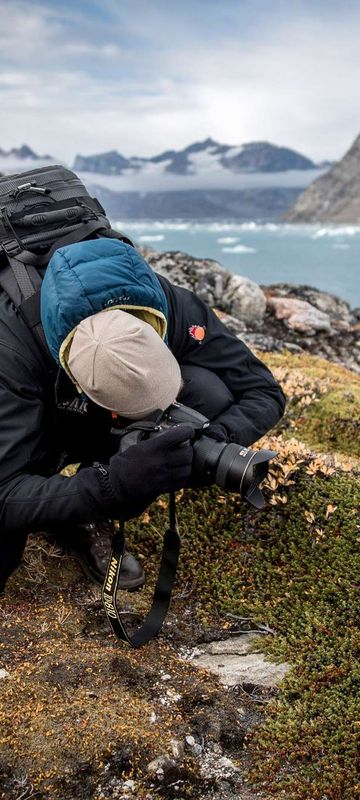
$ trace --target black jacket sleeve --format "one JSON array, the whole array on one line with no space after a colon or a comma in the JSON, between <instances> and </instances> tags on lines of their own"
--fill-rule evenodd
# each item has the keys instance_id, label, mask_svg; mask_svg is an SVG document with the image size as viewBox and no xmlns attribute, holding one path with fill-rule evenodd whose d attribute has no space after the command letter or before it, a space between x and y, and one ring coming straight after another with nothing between
<instances>
[{"instance_id":1,"label":"black jacket sleeve","mask_svg":"<svg viewBox=\"0 0 360 800\"><path fill-rule=\"evenodd\" d=\"M106 487L97 469L93 467L85 468L71 478L58 474L46 476L47 445L51 430L45 421L46 409L43 386L36 380L36 362L27 362L20 352L0 342L1 362L0 383L0 539L4 532L14 531L18 533L44 529L52 524L81 523L107 518L114 498L110 489L107 496Z\"/></svg>"},{"instance_id":2,"label":"black jacket sleeve","mask_svg":"<svg viewBox=\"0 0 360 800\"><path fill-rule=\"evenodd\" d=\"M230 439L246 446L251 445L275 425L284 413L285 405L285 396L269 369L252 353L246 345L225 326L210 308L190 291L173 285L163 277L158 276L166 293L169 306L169 343L171 348L181 365L198 365L216 373L232 393L235 403L217 418L215 422L224 426ZM194 326L204 327L205 336L200 342L194 338Z\"/></svg>"}]
</instances>

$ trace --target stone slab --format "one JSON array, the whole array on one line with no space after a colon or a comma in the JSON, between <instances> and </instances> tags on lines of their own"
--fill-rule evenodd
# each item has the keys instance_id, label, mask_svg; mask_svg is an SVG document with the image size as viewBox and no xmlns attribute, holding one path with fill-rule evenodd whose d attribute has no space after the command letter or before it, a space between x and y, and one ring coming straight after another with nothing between
<instances>
[{"instance_id":1,"label":"stone slab","mask_svg":"<svg viewBox=\"0 0 360 800\"><path fill-rule=\"evenodd\" d=\"M218 675L222 684L226 686L233 686L248 683L268 688L277 687L288 671L290 667L287 663L277 664L273 663L266 659L263 653L258 651L248 652L254 649L254 640L258 648L258 637L253 634L244 634L196 647L191 660L193 664L208 670Z\"/></svg>"}]
</instances>

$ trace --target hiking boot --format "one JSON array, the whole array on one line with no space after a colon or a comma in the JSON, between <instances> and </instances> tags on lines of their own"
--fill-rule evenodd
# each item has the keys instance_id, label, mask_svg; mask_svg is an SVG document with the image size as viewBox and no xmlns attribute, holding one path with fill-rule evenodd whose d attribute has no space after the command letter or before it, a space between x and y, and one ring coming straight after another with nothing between
<instances>
[{"instance_id":1,"label":"hiking boot","mask_svg":"<svg viewBox=\"0 0 360 800\"><path fill-rule=\"evenodd\" d=\"M59 533L55 536L56 542L77 559L87 577L95 583L103 585L111 552L111 544L113 529L111 522L103 522L97 524L91 523L78 525L65 534ZM118 588L130 591L138 589L145 584L145 574L140 564L133 555L125 551L122 562L119 580Z\"/></svg>"}]
</instances>

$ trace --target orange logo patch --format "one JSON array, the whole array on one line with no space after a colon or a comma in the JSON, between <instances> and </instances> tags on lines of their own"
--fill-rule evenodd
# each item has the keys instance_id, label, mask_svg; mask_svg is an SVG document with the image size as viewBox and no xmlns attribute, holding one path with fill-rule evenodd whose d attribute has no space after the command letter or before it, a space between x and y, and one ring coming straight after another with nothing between
<instances>
[{"instance_id":1,"label":"orange logo patch","mask_svg":"<svg viewBox=\"0 0 360 800\"><path fill-rule=\"evenodd\" d=\"M204 340L206 333L206 328L203 326L191 325L189 328L189 333L191 337L200 343Z\"/></svg>"}]
</instances>

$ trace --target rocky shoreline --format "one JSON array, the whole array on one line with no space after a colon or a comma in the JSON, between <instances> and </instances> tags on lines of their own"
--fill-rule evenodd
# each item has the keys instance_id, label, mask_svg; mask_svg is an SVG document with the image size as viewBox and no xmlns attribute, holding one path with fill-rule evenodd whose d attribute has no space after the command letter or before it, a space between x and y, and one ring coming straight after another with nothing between
<instances>
[{"instance_id":1,"label":"rocky shoreline","mask_svg":"<svg viewBox=\"0 0 360 800\"><path fill-rule=\"evenodd\" d=\"M214 260L196 258L181 252L156 252L144 247L138 247L156 272L168 278L175 284L192 290L213 308L223 321L230 328L251 347L266 352L279 352L286 350L297 353L306 352L322 357L360 373L360 309L351 309L347 302L331 294L306 285L279 283L261 287L248 278L233 274Z\"/></svg>"}]
</instances>

